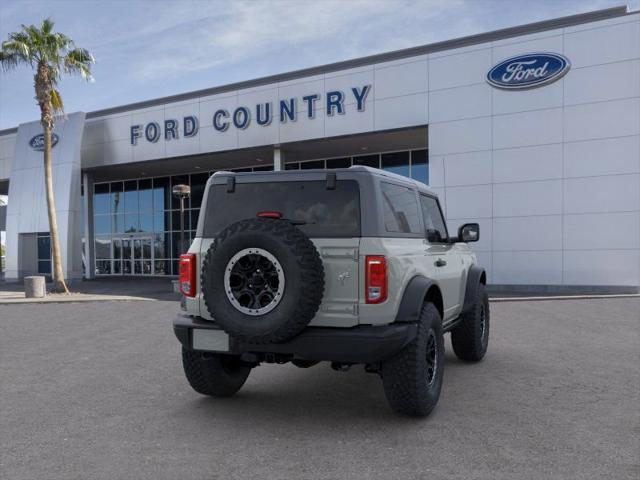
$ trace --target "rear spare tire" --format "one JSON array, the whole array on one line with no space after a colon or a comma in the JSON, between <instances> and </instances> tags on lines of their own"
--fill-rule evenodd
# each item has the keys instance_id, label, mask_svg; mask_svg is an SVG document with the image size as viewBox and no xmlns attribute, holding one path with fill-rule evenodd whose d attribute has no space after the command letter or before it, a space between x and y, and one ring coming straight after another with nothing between
<instances>
[{"instance_id":1,"label":"rear spare tire","mask_svg":"<svg viewBox=\"0 0 640 480\"><path fill-rule=\"evenodd\" d=\"M238 221L220 232L205 255L202 270L202 292L207 309L215 321L232 337L248 343L266 343L283 342L299 334L315 315L320 305L324 291L324 271L322 261L313 243L303 232L285 220L262 218Z\"/></svg>"}]
</instances>

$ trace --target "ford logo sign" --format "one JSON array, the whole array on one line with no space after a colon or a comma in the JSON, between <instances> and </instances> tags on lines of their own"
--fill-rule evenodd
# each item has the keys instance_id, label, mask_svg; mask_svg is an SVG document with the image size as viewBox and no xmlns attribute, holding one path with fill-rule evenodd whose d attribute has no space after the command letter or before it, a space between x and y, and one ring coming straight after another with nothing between
<instances>
[{"instance_id":1,"label":"ford logo sign","mask_svg":"<svg viewBox=\"0 0 640 480\"><path fill-rule=\"evenodd\" d=\"M29 144L34 150L39 151L44 151L45 145L44 134L38 134L31 138ZM51 144L52 148L58 143L59 137L54 133L52 133L52 138Z\"/></svg>"},{"instance_id":2,"label":"ford logo sign","mask_svg":"<svg viewBox=\"0 0 640 480\"><path fill-rule=\"evenodd\" d=\"M487 82L494 87L509 90L526 89L539 87L550 83L560 78L566 74L570 68L570 63L568 59L560 54L550 53L533 53L531 54L521 55L507 59L493 67L487 74Z\"/></svg>"}]
</instances>

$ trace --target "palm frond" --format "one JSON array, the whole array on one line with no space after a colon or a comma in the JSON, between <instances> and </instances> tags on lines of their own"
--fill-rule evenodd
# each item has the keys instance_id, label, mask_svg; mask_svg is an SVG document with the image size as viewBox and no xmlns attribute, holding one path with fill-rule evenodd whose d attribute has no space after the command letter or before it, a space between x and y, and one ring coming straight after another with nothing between
<instances>
[{"instance_id":1,"label":"palm frond","mask_svg":"<svg viewBox=\"0 0 640 480\"><path fill-rule=\"evenodd\" d=\"M27 63L32 63L32 50L29 43L25 39L17 35L2 43L2 51L8 55L14 55L17 59L22 60Z\"/></svg>"},{"instance_id":2,"label":"palm frond","mask_svg":"<svg viewBox=\"0 0 640 480\"><path fill-rule=\"evenodd\" d=\"M53 29L54 25L54 24L53 20L49 17L48 17L44 19L43 19L40 30L46 35L52 34L51 33Z\"/></svg>"},{"instance_id":3,"label":"palm frond","mask_svg":"<svg viewBox=\"0 0 640 480\"><path fill-rule=\"evenodd\" d=\"M13 53L6 52L4 51L0 51L0 65L2 65L2 69L6 72L15 68L19 65L21 60L22 60L20 56Z\"/></svg>"},{"instance_id":4,"label":"palm frond","mask_svg":"<svg viewBox=\"0 0 640 480\"><path fill-rule=\"evenodd\" d=\"M71 73L79 73L86 81L91 81L93 78L91 74L91 64L95 63L94 57L90 54L88 50L81 48L75 48L67 53L64 59L64 67L66 72Z\"/></svg>"},{"instance_id":5,"label":"palm frond","mask_svg":"<svg viewBox=\"0 0 640 480\"><path fill-rule=\"evenodd\" d=\"M51 102L53 109L55 113L63 113L64 111L64 107L62 99L60 94L58 90L56 89L52 89L51 92Z\"/></svg>"}]
</instances>

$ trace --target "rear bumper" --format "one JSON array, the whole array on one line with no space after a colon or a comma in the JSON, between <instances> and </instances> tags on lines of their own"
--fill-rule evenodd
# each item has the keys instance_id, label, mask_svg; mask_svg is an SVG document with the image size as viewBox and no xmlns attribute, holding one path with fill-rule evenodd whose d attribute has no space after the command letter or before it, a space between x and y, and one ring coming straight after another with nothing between
<instances>
[{"instance_id":1,"label":"rear bumper","mask_svg":"<svg viewBox=\"0 0 640 480\"><path fill-rule=\"evenodd\" d=\"M347 363L372 363L381 361L394 355L415 338L417 331L417 323L394 323L382 326L369 326L365 325L348 328L308 327L300 334L287 342L282 343L257 345L244 343L230 337L229 342L229 353L235 354L252 353L264 353L284 355L297 359L340 362ZM214 322L204 320L200 318L179 314L173 322L175 335L185 348L192 350L193 329L221 330Z\"/></svg>"}]
</instances>

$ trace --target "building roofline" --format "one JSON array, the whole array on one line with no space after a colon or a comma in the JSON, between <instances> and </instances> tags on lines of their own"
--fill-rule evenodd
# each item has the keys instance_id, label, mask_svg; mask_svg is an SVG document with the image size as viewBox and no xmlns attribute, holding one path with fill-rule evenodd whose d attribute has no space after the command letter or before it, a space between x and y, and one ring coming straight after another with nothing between
<instances>
[{"instance_id":1,"label":"building roofline","mask_svg":"<svg viewBox=\"0 0 640 480\"><path fill-rule=\"evenodd\" d=\"M458 48L555 29L599 21L633 14L638 12L629 12L626 5L614 7L506 28L399 50L366 56L348 60L233 83L220 86L167 96L89 112L85 115L88 119L176 102L253 87L302 78L310 76L378 63L401 59ZM0 130L0 136L17 132L17 127Z\"/></svg>"}]
</instances>

